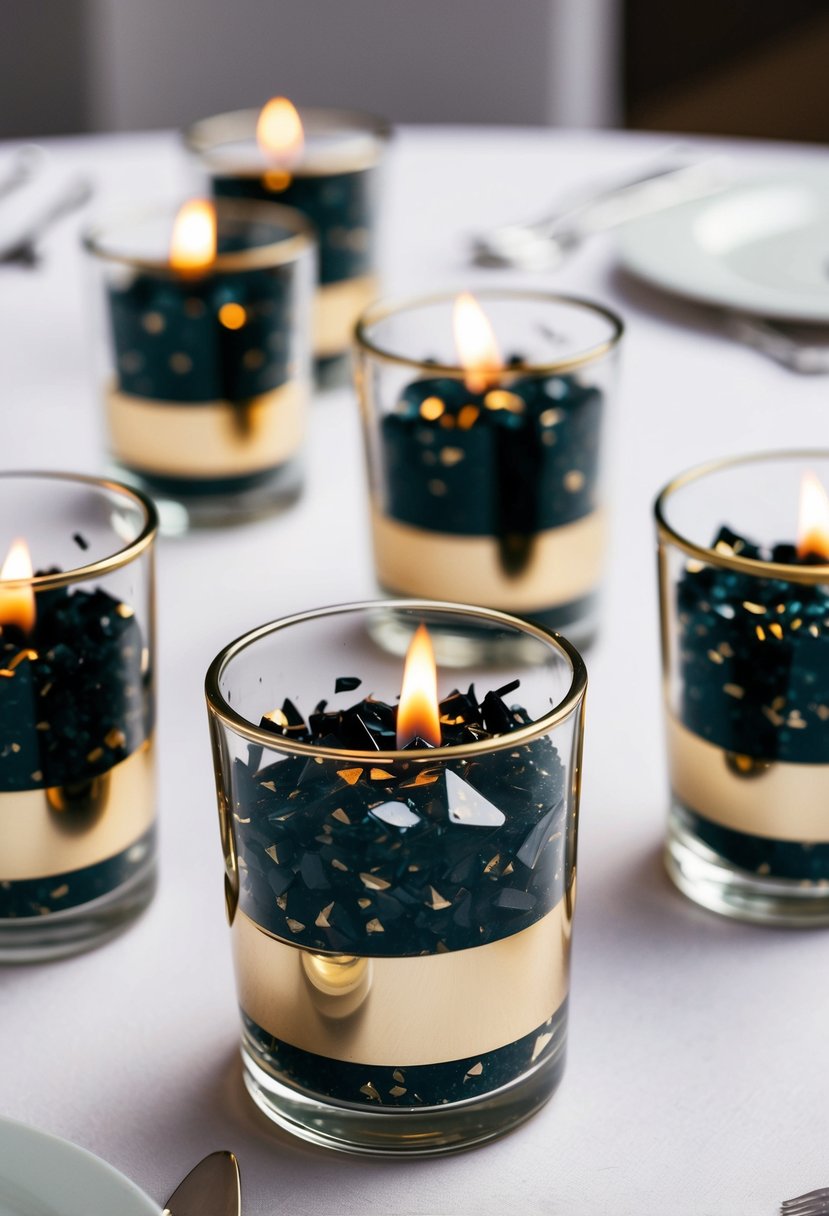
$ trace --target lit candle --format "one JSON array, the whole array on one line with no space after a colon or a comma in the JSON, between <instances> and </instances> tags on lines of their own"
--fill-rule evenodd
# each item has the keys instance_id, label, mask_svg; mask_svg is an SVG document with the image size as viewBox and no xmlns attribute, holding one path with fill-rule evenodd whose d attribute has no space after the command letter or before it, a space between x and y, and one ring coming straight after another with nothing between
<instances>
[{"instance_id":1,"label":"lit candle","mask_svg":"<svg viewBox=\"0 0 829 1216\"><path fill-rule=\"evenodd\" d=\"M303 212L313 226L319 242L318 287L315 304L314 341L318 375L325 382L342 379L347 372L347 354L355 321L363 309L378 295L374 234L377 199L377 170L387 133L385 124L338 111L298 111L287 97L272 97L260 111L245 111L204 120L190 129L187 142L201 155L210 174L216 197L244 197L282 203Z\"/></svg>"},{"instance_id":2,"label":"lit candle","mask_svg":"<svg viewBox=\"0 0 829 1216\"><path fill-rule=\"evenodd\" d=\"M214 205L204 200L196 199L183 204L175 217L170 245L170 264L173 269L185 273L189 271L203 271L212 266L215 260L217 247L216 216Z\"/></svg>"},{"instance_id":3,"label":"lit candle","mask_svg":"<svg viewBox=\"0 0 829 1216\"><path fill-rule=\"evenodd\" d=\"M25 540L17 539L12 544L0 570L0 627L13 627L18 629L25 635L31 634L34 629L36 618L36 608L35 595L31 582L33 571L29 550ZM3 586L4 582L12 582L13 586Z\"/></svg>"},{"instance_id":4,"label":"lit candle","mask_svg":"<svg viewBox=\"0 0 829 1216\"><path fill-rule=\"evenodd\" d=\"M451 369L425 345L412 362L422 361L422 373L404 385L384 368L366 369L365 382L375 385L373 410L382 409L380 443L370 436L366 447L377 464L370 482L375 490L372 519L377 570L381 586L399 595L425 595L440 600L471 601L527 616L569 633L571 624L593 617L592 603L600 575L604 528L599 496L599 443L604 395L583 376L539 374L517 354L502 350L493 315L473 296L464 292L453 301L451 323L454 352ZM385 375L394 387L394 399L381 400ZM396 320L398 332L404 330L406 308ZM388 351L391 355L406 353L402 342ZM409 309L415 317L422 307L416 302ZM441 366L430 370L428 355Z\"/></svg>"},{"instance_id":5,"label":"lit candle","mask_svg":"<svg viewBox=\"0 0 829 1216\"><path fill-rule=\"evenodd\" d=\"M817 581L798 581L798 570L829 562L829 497L814 472L802 475L797 539L766 547L724 525L713 540L710 564L693 558L680 565L668 635L675 650L677 698L667 717L672 786L684 830L756 883L785 879L808 883L829 880L829 831L823 790L829 788L829 588Z\"/></svg>"},{"instance_id":6,"label":"lit candle","mask_svg":"<svg viewBox=\"0 0 829 1216\"><path fill-rule=\"evenodd\" d=\"M432 746L440 746L441 736L437 689L437 671L431 639L425 626L421 624L416 631L408 650L405 664L397 719L396 736L398 749L403 749L416 741Z\"/></svg>"}]
</instances>

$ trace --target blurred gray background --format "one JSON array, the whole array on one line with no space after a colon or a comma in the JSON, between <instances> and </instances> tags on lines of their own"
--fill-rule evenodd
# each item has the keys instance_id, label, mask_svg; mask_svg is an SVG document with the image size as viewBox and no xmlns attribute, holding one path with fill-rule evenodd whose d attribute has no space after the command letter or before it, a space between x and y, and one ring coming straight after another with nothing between
<instances>
[{"instance_id":1,"label":"blurred gray background","mask_svg":"<svg viewBox=\"0 0 829 1216\"><path fill-rule=\"evenodd\" d=\"M471 122L582 127L625 125L676 131L701 131L818 140L829 140L829 4L822 0L504 0L5 0L0 48L0 137L171 127L225 109L258 104L278 92L300 103L345 105L373 110L399 122Z\"/></svg>"}]
</instances>

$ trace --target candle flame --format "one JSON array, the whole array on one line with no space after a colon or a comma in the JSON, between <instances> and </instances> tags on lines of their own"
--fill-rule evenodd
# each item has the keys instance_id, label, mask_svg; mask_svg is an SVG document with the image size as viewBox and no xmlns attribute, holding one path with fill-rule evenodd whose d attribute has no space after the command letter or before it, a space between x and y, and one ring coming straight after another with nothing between
<instances>
[{"instance_id":1,"label":"candle flame","mask_svg":"<svg viewBox=\"0 0 829 1216\"><path fill-rule=\"evenodd\" d=\"M301 119L295 106L285 97L274 97L261 110L257 123L256 138L260 149L267 159L281 167L288 168L293 167L301 158L304 147L304 133Z\"/></svg>"},{"instance_id":2,"label":"candle flame","mask_svg":"<svg viewBox=\"0 0 829 1216\"><path fill-rule=\"evenodd\" d=\"M36 618L35 595L30 581L33 575L33 568L28 547L24 539L20 538L13 542L0 569L0 626L16 626L25 633L31 633L34 627ZM17 585L13 587L4 587L3 582L14 581Z\"/></svg>"},{"instance_id":3,"label":"candle flame","mask_svg":"<svg viewBox=\"0 0 829 1216\"><path fill-rule=\"evenodd\" d=\"M818 477L812 472L808 472L803 475L801 483L797 546L797 553L800 558L816 557L822 560L829 560L829 495Z\"/></svg>"},{"instance_id":4,"label":"candle flame","mask_svg":"<svg viewBox=\"0 0 829 1216\"><path fill-rule=\"evenodd\" d=\"M433 646L427 629L421 624L415 633L406 656L397 722L397 747L402 750L417 737L434 746L441 746L441 733L437 692L437 674Z\"/></svg>"},{"instance_id":5,"label":"candle flame","mask_svg":"<svg viewBox=\"0 0 829 1216\"><path fill-rule=\"evenodd\" d=\"M470 293L461 293L455 300L453 319L455 342L460 362L468 374L465 378L466 387L473 393L481 393L499 380L503 365L492 325L478 302Z\"/></svg>"},{"instance_id":6,"label":"candle flame","mask_svg":"<svg viewBox=\"0 0 829 1216\"><path fill-rule=\"evenodd\" d=\"M178 212L173 227L170 248L170 265L178 271L198 271L208 268L215 260L217 248L216 214L214 206L208 200L194 199L184 204Z\"/></svg>"}]
</instances>

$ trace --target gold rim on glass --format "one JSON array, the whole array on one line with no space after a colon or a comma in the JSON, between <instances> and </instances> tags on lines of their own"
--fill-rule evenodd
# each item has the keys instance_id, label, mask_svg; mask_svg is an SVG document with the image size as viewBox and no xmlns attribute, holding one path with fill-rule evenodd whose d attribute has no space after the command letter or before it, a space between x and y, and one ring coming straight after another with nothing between
<instances>
[{"instance_id":1,"label":"gold rim on glass","mask_svg":"<svg viewBox=\"0 0 829 1216\"><path fill-rule=\"evenodd\" d=\"M356 110L328 108L307 108L300 106L298 112L306 133L325 130L372 136L377 143L372 152L340 161L334 160L327 167L323 161L317 166L300 164L290 171L292 177L314 177L336 172L354 172L375 166L381 158L383 146L392 135L392 127L388 121L372 114ZM261 107L226 112L197 121L183 130L182 137L187 148L202 159L211 170L234 177L261 177L270 167L263 161L261 167L241 164L237 168L230 159L226 162L212 154L223 145L244 140L254 140L257 122L261 111Z\"/></svg>"},{"instance_id":2,"label":"gold rim on glass","mask_svg":"<svg viewBox=\"0 0 829 1216\"><path fill-rule=\"evenodd\" d=\"M829 583L829 562L804 566L726 554L690 540L675 529L667 520L667 509L670 498L680 489L713 473L741 466L766 462L794 460L804 462L829 459L829 449L764 452L713 460L687 470L670 481L659 494L654 505L654 513L659 540L670 543L691 557L709 565L767 579L773 578L809 585Z\"/></svg>"},{"instance_id":3,"label":"gold rim on glass","mask_svg":"<svg viewBox=\"0 0 829 1216\"><path fill-rule=\"evenodd\" d=\"M210 264L202 269L184 271L173 268L167 259L139 257L107 248L103 242L114 233L173 212L177 205L173 203L147 208L125 210L92 225L82 235L82 244L86 251L100 260L154 273L168 278L194 280L233 271L268 268L293 262L317 243L313 228L303 213L293 208L265 201L210 199L216 210L218 225L223 217L243 223L268 223L287 229L289 233L280 239L231 253L218 253Z\"/></svg>"},{"instance_id":4,"label":"gold rim on glass","mask_svg":"<svg viewBox=\"0 0 829 1216\"><path fill-rule=\"evenodd\" d=\"M31 587L36 590L54 589L97 577L129 564L151 545L157 533L159 522L156 508L152 500L138 490L115 480L58 471L16 470L0 473L0 482L32 480L57 481L88 487L123 497L138 505L144 515L144 526L136 538L117 551L94 562L67 570L20 579L3 579L3 587Z\"/></svg>"},{"instance_id":5,"label":"gold rim on glass","mask_svg":"<svg viewBox=\"0 0 829 1216\"><path fill-rule=\"evenodd\" d=\"M305 755L341 761L349 757L362 762L399 761L434 764L435 760L468 758L526 743L546 733L569 718L583 700L587 685L586 667L579 653L566 638L543 627L496 610L448 602L414 599L396 599L359 602L332 606L293 615L265 624L237 638L222 650L211 663L205 679L205 695L210 712L236 733L249 741L289 755ZM542 717L515 731L471 744L415 750L381 750L365 751L327 747L291 740L262 729L237 712L224 697L220 688L220 681L227 664L241 652L268 635L304 622L351 613L400 609L429 614L440 613L481 620L508 627L515 632L535 638L565 657L571 668L570 686L561 701Z\"/></svg>"},{"instance_id":6,"label":"gold rim on glass","mask_svg":"<svg viewBox=\"0 0 829 1216\"><path fill-rule=\"evenodd\" d=\"M506 365L497 375L504 380L526 375L543 376L565 373L601 359L617 347L624 333L624 324L619 316L608 308L585 298L532 289L510 288L474 288L475 299L529 301L566 305L601 317L610 325L611 332L608 338L576 354L547 363L523 363L517 366ZM452 302L459 293L455 291L375 301L363 312L356 323L354 338L358 350L376 360L455 379L467 379L470 370L458 364L444 364L423 360L388 349L374 341L368 333L371 327L392 316L425 307Z\"/></svg>"}]
</instances>

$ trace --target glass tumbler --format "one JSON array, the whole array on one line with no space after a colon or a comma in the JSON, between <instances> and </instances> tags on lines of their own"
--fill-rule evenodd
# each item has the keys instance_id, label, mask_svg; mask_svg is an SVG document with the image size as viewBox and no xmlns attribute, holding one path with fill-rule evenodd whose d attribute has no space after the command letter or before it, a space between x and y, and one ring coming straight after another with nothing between
<instances>
[{"instance_id":1,"label":"glass tumbler","mask_svg":"<svg viewBox=\"0 0 829 1216\"><path fill-rule=\"evenodd\" d=\"M595 633L606 533L603 434L613 388L622 323L614 314L592 302L531 290L490 289L475 298L444 295L376 305L364 313L356 332L356 371L367 457L370 513L377 579L387 593L474 602L520 615L566 633L576 644L586 644Z\"/></svg>"},{"instance_id":2,"label":"glass tumbler","mask_svg":"<svg viewBox=\"0 0 829 1216\"><path fill-rule=\"evenodd\" d=\"M307 1140L357 1153L434 1154L491 1139L529 1116L550 1097L562 1076L567 1028L568 967L575 892L576 846L586 674L578 652L559 636L496 611L408 600L327 608L274 622L237 639L213 660L206 683L225 867L225 889L241 1015L245 1082L256 1103L276 1122ZM403 670L399 659L374 641L375 619L393 609L430 634L449 622L506 642L519 633L525 641L521 660L438 669L434 746L399 733L410 695L396 708Z\"/></svg>"},{"instance_id":3,"label":"glass tumbler","mask_svg":"<svg viewBox=\"0 0 829 1216\"><path fill-rule=\"evenodd\" d=\"M301 487L300 457L310 390L310 313L314 263L313 238L303 216L293 210L250 201L192 202L197 213L170 205L125 212L90 228L84 241L97 277L97 297L101 313L99 359L110 451L120 474L156 499L165 533L181 532L190 527L229 524L270 514L295 498ZM215 254L191 247L204 236L207 251L215 240Z\"/></svg>"},{"instance_id":4,"label":"glass tumbler","mask_svg":"<svg viewBox=\"0 0 829 1216\"><path fill-rule=\"evenodd\" d=\"M154 690L153 545L158 520L152 503L136 490L111 482L65 473L11 473L0 474L0 956L3 962L38 960L66 954L97 944L133 919L150 902L155 886Z\"/></svg>"},{"instance_id":5,"label":"glass tumbler","mask_svg":"<svg viewBox=\"0 0 829 1216\"><path fill-rule=\"evenodd\" d=\"M776 452L715 462L680 476L663 490L656 503L664 664L664 684L671 799L666 858L670 876L682 891L704 906L735 917L778 924L829 923L829 498L829 454L822 452Z\"/></svg>"}]
</instances>

